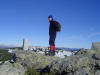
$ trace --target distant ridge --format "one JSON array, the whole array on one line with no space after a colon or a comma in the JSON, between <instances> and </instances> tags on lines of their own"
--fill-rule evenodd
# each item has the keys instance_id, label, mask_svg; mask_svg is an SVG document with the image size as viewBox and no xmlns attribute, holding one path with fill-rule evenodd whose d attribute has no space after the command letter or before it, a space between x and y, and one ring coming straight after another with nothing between
<instances>
[{"instance_id":1,"label":"distant ridge","mask_svg":"<svg viewBox=\"0 0 100 75\"><path fill-rule=\"evenodd\" d=\"M83 48L61 48L62 50L73 51L78 51L82 49Z\"/></svg>"},{"instance_id":2,"label":"distant ridge","mask_svg":"<svg viewBox=\"0 0 100 75\"><path fill-rule=\"evenodd\" d=\"M0 49L3 49L12 48L19 47L14 45L13 45L1 44L0 45Z\"/></svg>"}]
</instances>

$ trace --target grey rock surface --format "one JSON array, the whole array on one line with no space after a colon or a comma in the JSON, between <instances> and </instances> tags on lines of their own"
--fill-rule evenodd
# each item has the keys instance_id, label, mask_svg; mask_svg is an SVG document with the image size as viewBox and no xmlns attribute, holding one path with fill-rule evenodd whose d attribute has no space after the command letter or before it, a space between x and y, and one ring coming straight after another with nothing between
<instances>
[{"instance_id":1,"label":"grey rock surface","mask_svg":"<svg viewBox=\"0 0 100 75\"><path fill-rule=\"evenodd\" d=\"M2 64L4 65L0 66L0 75L25 75L25 70L23 66L17 63L13 64L9 63L5 63L7 64Z\"/></svg>"},{"instance_id":2,"label":"grey rock surface","mask_svg":"<svg viewBox=\"0 0 100 75\"><path fill-rule=\"evenodd\" d=\"M9 63L1 65L0 68L0 75L24 75L24 74L27 69L27 67L30 67L35 69L36 70L38 69L43 70L48 69L48 71L51 70L49 71L55 75L99 75L100 73L100 51L98 50L99 51L93 50L81 50L77 53L74 55L70 56L66 58L61 58L53 56L47 56L33 52L34 51L28 51L19 50L12 52L15 53L17 57L17 59L16 63L12 64Z\"/></svg>"}]
</instances>

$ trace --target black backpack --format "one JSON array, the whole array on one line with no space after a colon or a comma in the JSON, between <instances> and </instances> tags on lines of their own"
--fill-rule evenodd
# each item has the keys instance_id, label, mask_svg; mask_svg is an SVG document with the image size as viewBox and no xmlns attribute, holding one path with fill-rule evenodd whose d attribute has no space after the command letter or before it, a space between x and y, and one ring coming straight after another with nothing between
<instances>
[{"instance_id":1,"label":"black backpack","mask_svg":"<svg viewBox=\"0 0 100 75\"><path fill-rule=\"evenodd\" d=\"M57 25L56 30L58 32L62 31L61 30L61 26L59 22L55 21L56 25Z\"/></svg>"}]
</instances>

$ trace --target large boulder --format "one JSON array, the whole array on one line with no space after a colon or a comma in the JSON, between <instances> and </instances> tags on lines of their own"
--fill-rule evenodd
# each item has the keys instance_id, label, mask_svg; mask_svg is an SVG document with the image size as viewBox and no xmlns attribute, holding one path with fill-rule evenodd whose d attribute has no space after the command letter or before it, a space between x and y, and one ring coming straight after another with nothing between
<instances>
[{"instance_id":1,"label":"large boulder","mask_svg":"<svg viewBox=\"0 0 100 75\"><path fill-rule=\"evenodd\" d=\"M99 75L100 71L100 51L98 50L81 50L79 51L78 51L75 55L62 59L55 61L52 62L49 67L50 67L51 72L52 72L56 75L60 74L61 75Z\"/></svg>"},{"instance_id":2,"label":"large boulder","mask_svg":"<svg viewBox=\"0 0 100 75\"><path fill-rule=\"evenodd\" d=\"M23 65L23 66L30 67L34 67L36 69L42 69L49 65L49 64L55 60L58 60L62 58L51 56L47 56L37 53L36 53L32 51L15 51L14 53L16 54L17 58L17 62Z\"/></svg>"},{"instance_id":3,"label":"large boulder","mask_svg":"<svg viewBox=\"0 0 100 75\"><path fill-rule=\"evenodd\" d=\"M25 75L25 68L21 65L18 63L16 63L12 64L8 62L9 63L4 64L0 66L0 75Z\"/></svg>"},{"instance_id":4,"label":"large boulder","mask_svg":"<svg viewBox=\"0 0 100 75\"><path fill-rule=\"evenodd\" d=\"M54 61L55 62L51 63L50 68L53 73L58 74L58 73L62 75L63 75L63 73L67 74L67 75L71 74L72 75L87 75L91 74L92 75L94 67L91 67L95 65L95 61L94 60L89 58L90 57L78 56L71 56L71 57L64 59L60 59L62 60Z\"/></svg>"}]
</instances>

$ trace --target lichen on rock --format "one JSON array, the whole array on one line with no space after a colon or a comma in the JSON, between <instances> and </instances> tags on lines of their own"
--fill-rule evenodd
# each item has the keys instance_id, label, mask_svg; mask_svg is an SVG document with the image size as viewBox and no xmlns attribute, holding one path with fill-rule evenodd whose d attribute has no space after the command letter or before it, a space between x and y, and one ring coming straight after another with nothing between
<instances>
[{"instance_id":1,"label":"lichen on rock","mask_svg":"<svg viewBox=\"0 0 100 75\"><path fill-rule=\"evenodd\" d=\"M17 63L12 64L8 62L9 63L4 64L0 66L0 75L24 75L25 73L25 69L21 64Z\"/></svg>"},{"instance_id":2,"label":"lichen on rock","mask_svg":"<svg viewBox=\"0 0 100 75\"><path fill-rule=\"evenodd\" d=\"M100 51L98 50L99 51L93 50L81 50L77 53L74 55L70 56L66 58L61 58L54 56L47 56L40 54L37 53L32 51L26 51L19 50L12 52L15 53L17 57L17 59L16 63L13 64L9 63L4 64L1 66L0 67L0 75L42 75L40 74L44 75L46 74L53 75L99 75L100 71Z\"/></svg>"}]
</instances>

